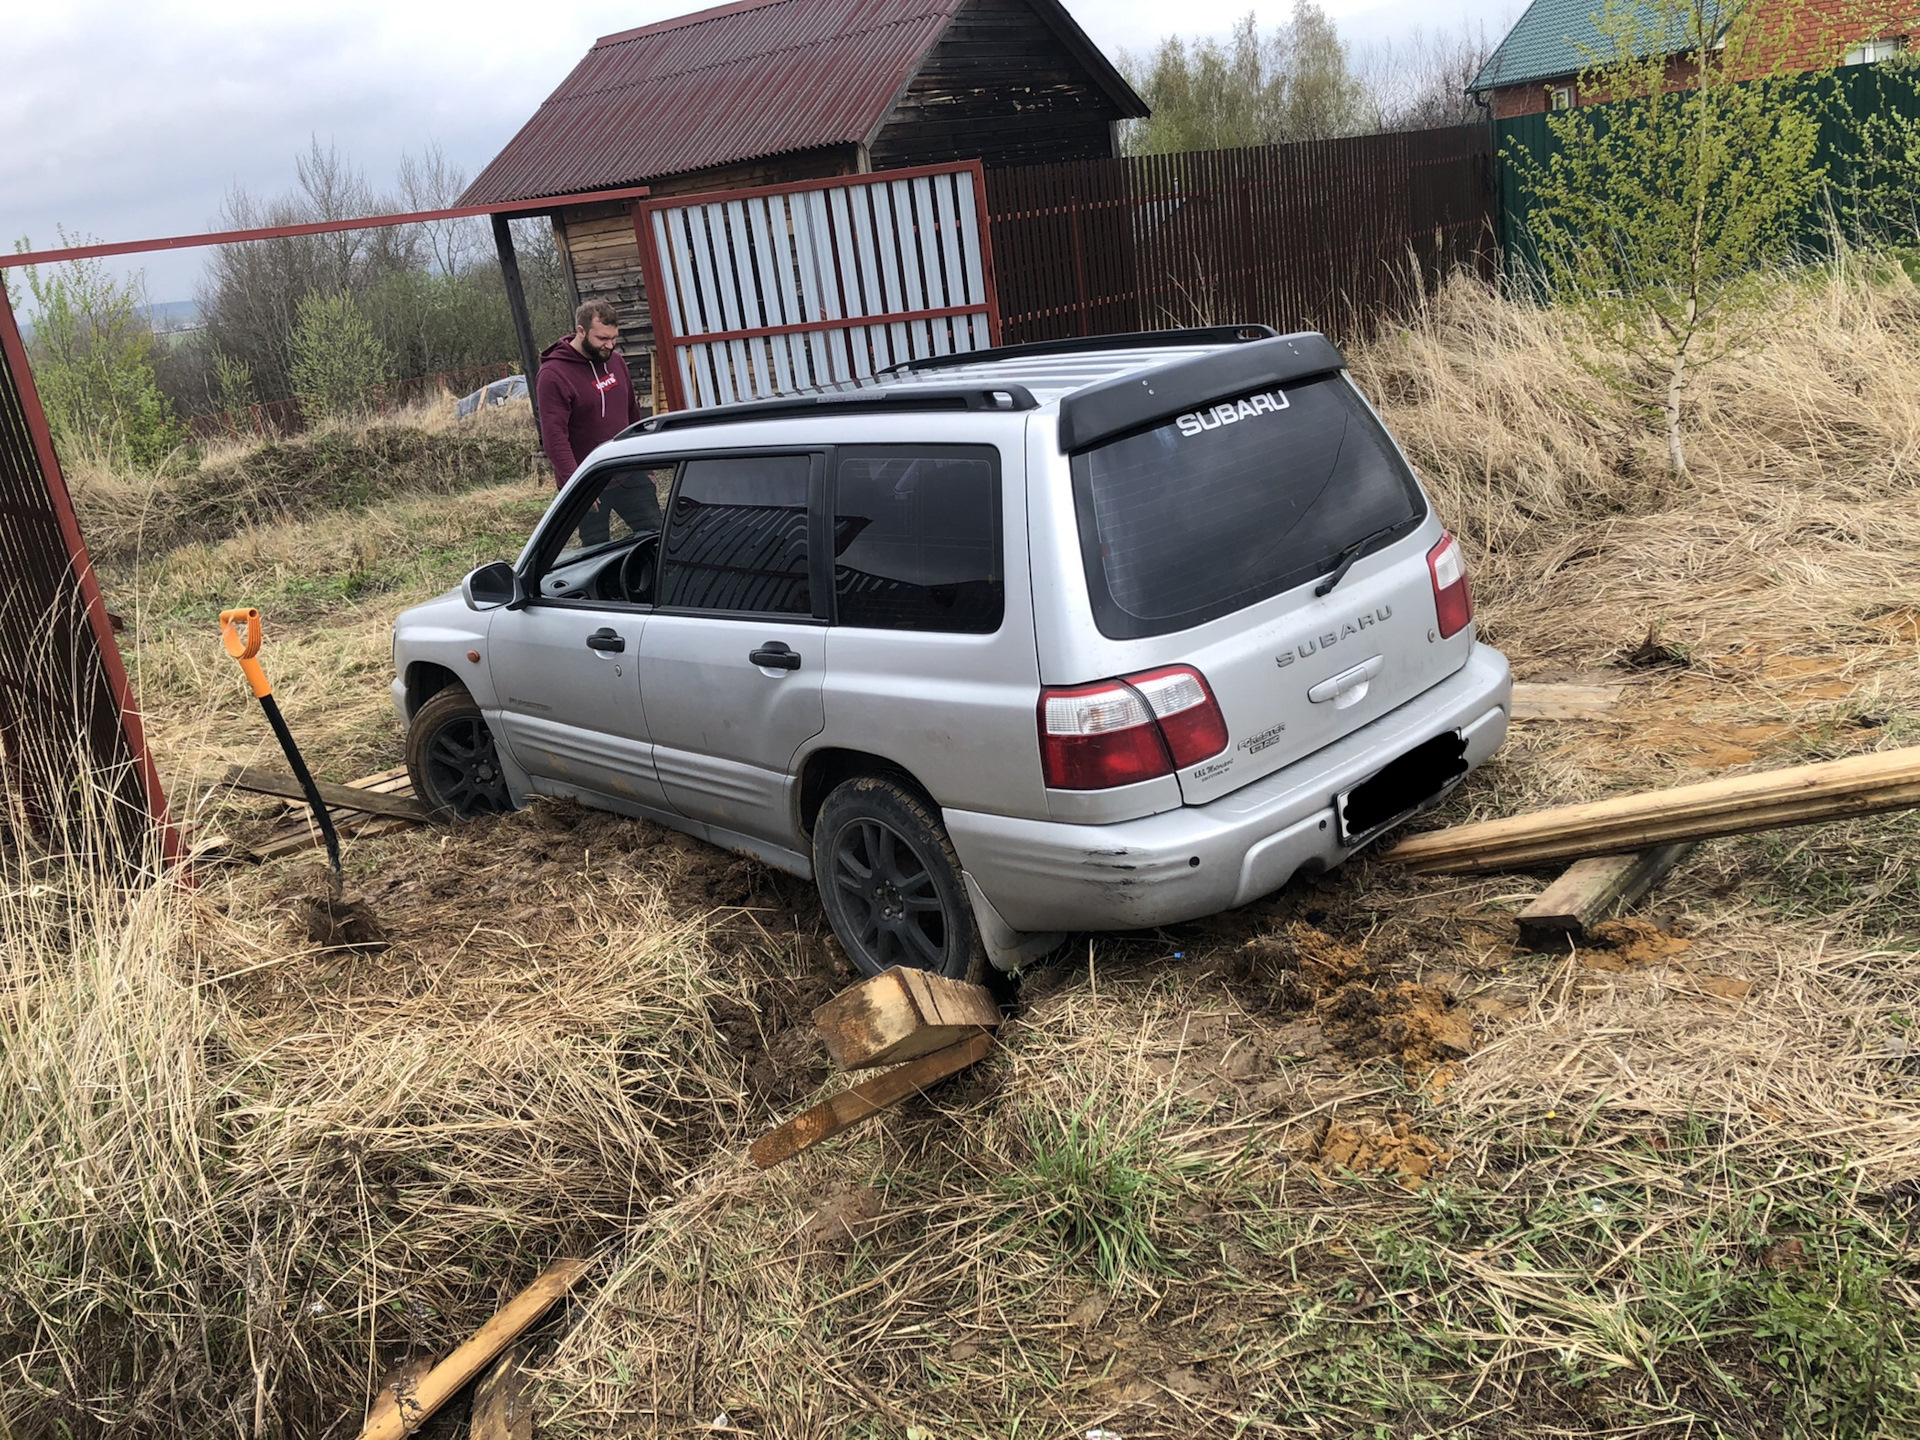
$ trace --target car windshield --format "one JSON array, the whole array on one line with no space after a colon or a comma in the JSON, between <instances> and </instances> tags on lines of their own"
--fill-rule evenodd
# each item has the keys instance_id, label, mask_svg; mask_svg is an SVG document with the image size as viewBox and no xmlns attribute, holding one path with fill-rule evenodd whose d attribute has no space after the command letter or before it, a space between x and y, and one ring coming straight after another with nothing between
<instances>
[{"instance_id":1,"label":"car windshield","mask_svg":"<svg viewBox=\"0 0 1920 1440\"><path fill-rule=\"evenodd\" d=\"M1218 402L1075 456L1072 465L1084 559L1097 625L1110 638L1138 638L1188 628L1292 588L1333 569L1346 548L1383 529L1405 534L1425 513L1417 485L1384 430L1343 375L1328 375Z\"/></svg>"}]
</instances>

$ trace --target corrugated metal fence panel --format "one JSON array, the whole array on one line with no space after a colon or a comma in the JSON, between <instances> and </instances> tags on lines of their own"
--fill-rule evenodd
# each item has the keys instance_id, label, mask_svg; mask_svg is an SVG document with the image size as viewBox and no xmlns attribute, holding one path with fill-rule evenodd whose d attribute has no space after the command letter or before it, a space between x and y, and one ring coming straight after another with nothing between
<instances>
[{"instance_id":1,"label":"corrugated metal fence panel","mask_svg":"<svg viewBox=\"0 0 1920 1440\"><path fill-rule=\"evenodd\" d=\"M128 860L139 862L157 822L170 859L174 848L158 781L130 695L127 677L57 461L10 306L0 294L0 575L0 768L0 832L23 819L56 844L90 843L114 835Z\"/></svg>"},{"instance_id":2,"label":"corrugated metal fence panel","mask_svg":"<svg viewBox=\"0 0 1920 1440\"><path fill-rule=\"evenodd\" d=\"M997 343L998 327L982 169L974 162L645 203L636 218L664 379L673 408L700 407L763 398L861 377L911 359L984 349Z\"/></svg>"},{"instance_id":3,"label":"corrugated metal fence panel","mask_svg":"<svg viewBox=\"0 0 1920 1440\"><path fill-rule=\"evenodd\" d=\"M1813 163L1827 168L1828 189L1799 220L1794 246L1804 255L1815 259L1831 254L1834 219L1866 229L1868 240L1909 242L1918 206L1885 203L1888 199L1911 195L1912 185L1904 143L1896 140L1903 128L1920 120L1920 79L1909 69L1857 64L1809 80L1809 101L1821 127ZM1508 276L1521 277L1537 269L1530 223L1532 197L1525 179L1529 157L1546 167L1561 148L1552 131L1552 117L1543 113L1500 120L1497 142L1501 235ZM1891 127L1877 147L1863 145L1861 127L1872 116ZM1850 218L1849 211L1860 189L1880 191L1868 213ZM1585 107L1581 113L1604 123L1614 106Z\"/></svg>"},{"instance_id":4,"label":"corrugated metal fence panel","mask_svg":"<svg viewBox=\"0 0 1920 1440\"><path fill-rule=\"evenodd\" d=\"M1255 322L1350 335L1402 310L1444 273L1461 266L1491 278L1497 271L1492 135L1487 126L1475 126L1227 151L1148 156L996 170L988 173L988 207L1006 343L1205 324Z\"/></svg>"}]
</instances>

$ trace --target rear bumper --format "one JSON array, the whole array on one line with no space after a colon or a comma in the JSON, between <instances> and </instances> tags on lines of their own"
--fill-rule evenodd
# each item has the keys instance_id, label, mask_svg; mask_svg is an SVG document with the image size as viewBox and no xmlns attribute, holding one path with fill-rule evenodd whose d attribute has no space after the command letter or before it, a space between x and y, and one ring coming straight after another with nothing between
<instances>
[{"instance_id":1,"label":"rear bumper","mask_svg":"<svg viewBox=\"0 0 1920 1440\"><path fill-rule=\"evenodd\" d=\"M1451 730L1463 733L1469 767L1481 765L1505 740L1512 682L1504 655L1478 644L1461 670L1404 705L1316 753L1213 802L1112 825L1071 824L947 809L944 819L963 867L1007 924L1021 931L1138 929L1191 919L1248 903L1279 888L1300 869L1329 870L1354 854L1338 840L1332 799L1416 745Z\"/></svg>"}]
</instances>

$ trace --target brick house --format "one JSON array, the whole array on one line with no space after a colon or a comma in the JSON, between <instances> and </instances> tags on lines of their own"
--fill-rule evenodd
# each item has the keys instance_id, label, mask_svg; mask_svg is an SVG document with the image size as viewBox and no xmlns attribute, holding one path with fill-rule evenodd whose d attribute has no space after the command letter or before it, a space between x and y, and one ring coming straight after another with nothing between
<instances>
[{"instance_id":1,"label":"brick house","mask_svg":"<svg viewBox=\"0 0 1920 1440\"><path fill-rule=\"evenodd\" d=\"M1583 92L1580 71L1596 56L1607 55L1613 48L1596 23L1603 0L1533 0L1467 88L1501 119L1598 102L1606 97ZM1768 33L1763 10L1754 21L1762 27L1750 49L1755 68L1814 69L1836 62L1847 65L1875 63L1904 51L1910 31L1920 36L1920 19L1892 12L1870 0L1784 0L1782 34ZM1670 86L1681 89L1690 82L1695 66L1683 53L1689 48L1684 23L1672 28L1666 77ZM1717 31L1723 42L1740 11L1736 5L1728 5Z\"/></svg>"},{"instance_id":2,"label":"brick house","mask_svg":"<svg viewBox=\"0 0 1920 1440\"><path fill-rule=\"evenodd\" d=\"M741 0L602 38L464 193L461 205L492 205L647 185L654 196L708 192L969 159L996 166L1103 158L1118 154L1118 125L1149 113L1145 104L1057 0ZM630 201L556 208L551 217L569 288L579 299L607 299L622 317L622 344L638 393L651 392L654 342Z\"/></svg>"}]
</instances>

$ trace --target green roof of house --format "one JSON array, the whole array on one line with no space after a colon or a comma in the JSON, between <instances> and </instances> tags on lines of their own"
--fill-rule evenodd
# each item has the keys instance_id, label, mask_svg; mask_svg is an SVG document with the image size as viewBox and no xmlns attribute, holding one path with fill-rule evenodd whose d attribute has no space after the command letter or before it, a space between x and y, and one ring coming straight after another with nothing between
<instances>
[{"instance_id":1,"label":"green roof of house","mask_svg":"<svg viewBox=\"0 0 1920 1440\"><path fill-rule=\"evenodd\" d=\"M1602 34L1598 23L1606 0L1533 0L1468 86L1472 93L1575 74L1615 49L1614 41ZM1687 5L1638 3L1636 21L1649 32L1664 28L1668 39L1658 47L1665 54L1689 49ZM1717 8L1713 0L1704 0L1708 13Z\"/></svg>"}]
</instances>

